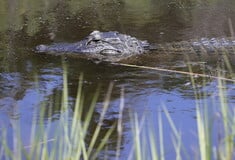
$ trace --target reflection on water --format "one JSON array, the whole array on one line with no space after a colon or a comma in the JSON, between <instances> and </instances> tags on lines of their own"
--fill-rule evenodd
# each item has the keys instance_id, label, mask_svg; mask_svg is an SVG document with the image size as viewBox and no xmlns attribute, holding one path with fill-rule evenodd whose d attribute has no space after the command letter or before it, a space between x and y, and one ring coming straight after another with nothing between
<instances>
[{"instance_id":1,"label":"reflection on water","mask_svg":"<svg viewBox=\"0 0 235 160\"><path fill-rule=\"evenodd\" d=\"M61 57L38 55L33 54L33 49L36 45L62 41L71 42L80 40L94 30L108 31L113 30L132 35L141 39L145 39L152 43L160 43L192 39L202 37L230 37L233 29L230 24L235 24L234 13L235 0L217 0L204 2L184 1L160 0L156 1L132 0L107 0L100 2L94 0L48 1L11 1L1 0L0 5L0 129L5 128L9 131L9 143L12 144L12 124L14 120L19 120L24 133L22 138L26 146L29 142L28 138L35 109L39 111L43 106L48 106L47 111L52 110L52 120L56 123L60 108L60 100L54 100L62 95L63 82ZM131 146L131 137L129 111L147 115L146 117L157 119L158 112L162 113L162 104L166 106L177 126L182 132L183 141L189 154L194 153L193 147L197 146L196 137L195 105L199 100L195 100L195 91L191 82L190 76L168 72L126 67L112 64L102 63L97 64L85 59L65 59L68 66L68 73L69 101L72 107L76 98L80 73L84 74L83 84L85 100L84 105L89 107L96 88L101 85L100 95L96 107L92 126L96 125L101 111L102 102L107 90L107 84L115 82L110 105L103 130L107 129L118 117L120 98L120 91L123 86L125 90L125 109L123 122L124 130L122 145L122 158L127 157ZM216 76L218 71L231 78L231 72L234 68L234 57L229 58L231 66L227 65L223 57L219 55L184 55L156 54L152 53L133 58L127 62L135 64L189 72L189 66L195 73L203 73ZM199 98L210 105L219 106L217 80L212 78L194 77L198 95L205 95ZM234 87L232 83L227 84L229 106L234 104ZM164 125L165 144L171 144L170 139L171 133L169 125ZM115 148L117 135L113 135L109 143L109 152L111 157ZM173 146L166 145L166 153L168 157L174 157ZM92 135L94 127L90 127L89 134ZM45 122L49 117L45 117ZM163 115L163 120L166 121Z\"/></svg>"}]
</instances>

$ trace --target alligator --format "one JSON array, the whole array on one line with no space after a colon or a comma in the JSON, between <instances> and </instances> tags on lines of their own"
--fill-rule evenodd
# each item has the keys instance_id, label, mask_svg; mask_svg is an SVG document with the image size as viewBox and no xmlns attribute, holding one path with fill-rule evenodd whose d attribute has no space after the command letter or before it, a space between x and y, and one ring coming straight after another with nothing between
<instances>
[{"instance_id":1,"label":"alligator","mask_svg":"<svg viewBox=\"0 0 235 160\"><path fill-rule=\"evenodd\" d=\"M102 61L117 62L135 55L139 55L154 50L154 52L165 53L227 53L235 53L235 38L202 38L198 40L183 41L179 42L174 42L162 44L151 44L145 40L143 41L129 35L123 34L116 31L102 32L98 31L94 31L82 40L78 42L72 43L55 43L51 45L45 45L43 44L36 46L36 53L47 53L55 55L81 56L91 59L96 59Z\"/></svg>"}]
</instances>

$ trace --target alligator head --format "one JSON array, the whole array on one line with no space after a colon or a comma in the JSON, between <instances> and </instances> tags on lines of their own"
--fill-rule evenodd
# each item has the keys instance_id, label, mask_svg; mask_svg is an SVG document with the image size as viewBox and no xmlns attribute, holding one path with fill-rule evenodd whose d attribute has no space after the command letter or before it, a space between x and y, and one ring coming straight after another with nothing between
<instances>
[{"instance_id":1,"label":"alligator head","mask_svg":"<svg viewBox=\"0 0 235 160\"><path fill-rule=\"evenodd\" d=\"M70 55L83 54L89 58L96 58L100 60L111 61L118 61L125 58L129 57L133 55L140 54L145 52L149 46L149 43L146 41L142 41L128 35L122 34L118 32L114 31L107 32L93 31L90 35L85 38L85 39L75 43L57 43L50 45L38 45L35 50L39 53L44 52L42 53L63 54Z\"/></svg>"}]
</instances>

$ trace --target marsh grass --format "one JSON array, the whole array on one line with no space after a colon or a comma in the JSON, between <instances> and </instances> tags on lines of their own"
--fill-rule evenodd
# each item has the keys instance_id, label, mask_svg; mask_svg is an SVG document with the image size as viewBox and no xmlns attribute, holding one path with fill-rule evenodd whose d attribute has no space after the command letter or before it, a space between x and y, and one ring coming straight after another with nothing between
<instances>
[{"instance_id":1,"label":"marsh grass","mask_svg":"<svg viewBox=\"0 0 235 160\"><path fill-rule=\"evenodd\" d=\"M13 134L13 147L10 147L6 137L7 133L4 129L0 135L1 136L0 145L0 159L10 160L31 159L37 160L38 159L59 159L63 160L66 159L83 159L85 160L96 159L98 154L103 150L106 143L107 143L110 136L116 128L116 124L113 124L111 128L104 134L100 135L103 122L107 109L109 105L111 93L113 85L110 84L107 94L105 98L103 108L100 117L96 126L95 131L92 136L90 141L87 141L88 130L91 123L91 120L94 113L94 109L97 101L99 88L94 95L87 113L83 113L83 107L84 97L82 93L82 86L83 76L81 75L76 99L75 103L73 107L75 111L71 111L71 107L69 103L68 97L67 74L65 69L63 76L64 84L60 114L56 127L52 127L53 123L54 123L50 117L45 123L45 115L46 111L45 109L47 105L45 101L41 106L40 115L38 120L35 115L32 125L30 136L30 144L26 145L22 142L20 133L23 133L19 130L21 129L18 121L16 120L12 122ZM86 117L83 120L82 117Z\"/></svg>"},{"instance_id":2,"label":"marsh grass","mask_svg":"<svg viewBox=\"0 0 235 160\"><path fill-rule=\"evenodd\" d=\"M150 149L150 155L147 159L162 160L167 159L167 157L164 149L165 141L163 126L168 123L172 131L172 143L167 145L174 145L174 154L176 160L187 159L192 159L209 160L213 159L220 160L233 160L235 157L235 152L234 148L235 140L235 111L234 107L230 105L227 97L227 93L229 85L226 84L228 83L232 86L235 82L234 79L229 79L224 77L223 72L218 72L218 76L212 76L204 74L193 73L192 69L189 65L189 72L173 71L167 69L147 67L145 66L138 66L126 64L122 64L120 65L131 67L156 70L160 71L180 74L184 74L189 76L191 80L191 84L194 92L194 96L196 100L196 117L197 131L196 136L198 139L198 147L195 151L195 155L189 155L185 152L184 139L181 135L181 131L177 128L171 117L164 104L162 104L162 109L165 114L160 113L157 115L158 119L158 126L154 125L150 122L151 125L147 128L148 132L144 134L145 136L143 138L144 127L142 127L144 119L143 117L140 121L135 114L132 119L133 120L132 124L134 144L133 146L135 155L135 158L132 156L128 159L146 159L146 155L142 152ZM217 80L217 85L215 89L215 94L211 97L216 104L212 106L206 102L207 92L200 92L197 86L195 77L204 77L202 86L206 86L206 78L211 78ZM225 60L226 66L229 70L230 75L233 77L233 73L231 65ZM162 116L164 115L168 121L162 122ZM147 140L150 145L143 145ZM158 133L152 128L156 128L157 126ZM212 141L216 139L216 142ZM219 104L217 103L219 99Z\"/></svg>"},{"instance_id":3,"label":"marsh grass","mask_svg":"<svg viewBox=\"0 0 235 160\"><path fill-rule=\"evenodd\" d=\"M67 73L65 68L63 75L64 82L63 85L62 103L58 123L56 128L52 127L53 121L49 118L47 122L44 122L46 104L42 104L41 108L39 121L35 117L33 120L29 145L25 146L21 140L20 124L16 120L12 122L13 134L13 147L9 147L6 136L7 132L3 130L1 134L0 147L0 159L12 160L25 159L72 159L82 159L86 160L95 159L99 157L100 152L104 151L112 133L117 132L116 152L115 159L120 159L121 155L122 136L123 132L122 123L125 96L124 87L121 91L119 116L117 123L114 123L107 132L100 137L103 122L109 105L113 84L111 83L109 87L103 104L103 108L96 126L89 141L86 140L98 97L99 89L95 93L88 110L85 114L83 111L84 103L84 97L82 88L83 79L83 75L81 74L77 91L77 96L72 110L68 98ZM218 72L218 77L211 77L217 79L218 83L217 87L220 104L216 110L218 116L214 117L210 115L209 107L206 102L203 101L203 97L205 97L206 93L202 94L198 91L194 76L195 77L203 74L194 74L189 66L189 73L196 101L196 120L197 126L198 148L197 150L199 155L195 154L193 159L210 160L210 159L231 160L235 158L234 144L235 134L235 109L229 106L226 91L226 82L234 80L225 78ZM157 126L152 122L147 122L148 124L146 128L146 115L140 118L136 113L130 114L131 119L133 139L133 144L129 154L126 159L130 160L135 159L140 160L144 159L163 160L167 160L165 149L165 135L163 127L167 122L172 131L172 144L167 145L173 145L175 158L176 160L187 159L192 159L192 155L189 156L185 153L184 138L181 133L177 128L168 111L166 106L162 104L163 114L160 112L154 115L157 117ZM215 135L220 137L217 144L212 140ZM163 121L162 115L166 117L167 121ZM223 125L217 129L218 123ZM143 67L143 69L152 69L150 68ZM136 67L134 66L127 65L130 67ZM151 68L156 70L159 68ZM108 160L108 155L105 155ZM185 72L181 74L187 74ZM140 66L135 66L139 68Z\"/></svg>"}]
</instances>

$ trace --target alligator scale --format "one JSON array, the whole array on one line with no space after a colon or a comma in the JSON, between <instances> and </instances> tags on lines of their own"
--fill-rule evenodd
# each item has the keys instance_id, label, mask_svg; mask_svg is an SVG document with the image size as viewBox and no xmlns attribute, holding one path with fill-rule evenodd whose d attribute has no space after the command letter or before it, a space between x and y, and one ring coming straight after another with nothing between
<instances>
[{"instance_id":1,"label":"alligator scale","mask_svg":"<svg viewBox=\"0 0 235 160\"><path fill-rule=\"evenodd\" d=\"M114 31L106 32L94 31L84 39L78 42L74 43L57 43L50 45L38 45L36 48L37 53L46 53L58 55L62 55L62 54L74 56L84 56L90 59L96 59L101 61L105 61L116 62L125 59L134 55L142 54L147 52L153 50L158 53L230 53L235 54L235 39L231 38L212 38L210 39L206 38L202 38L198 40L184 41L172 43L159 44L155 44L151 45L146 41L138 40L137 38Z\"/></svg>"}]
</instances>

